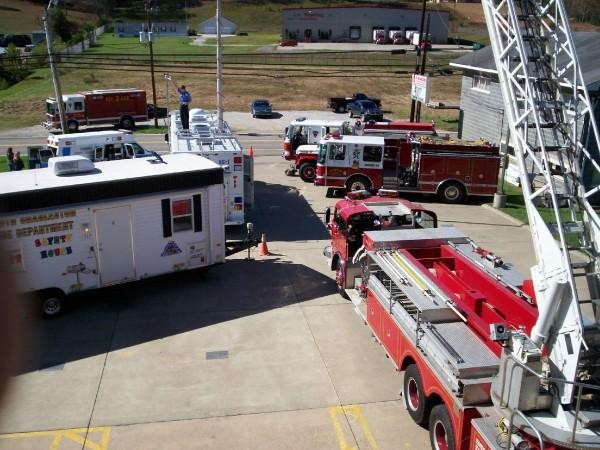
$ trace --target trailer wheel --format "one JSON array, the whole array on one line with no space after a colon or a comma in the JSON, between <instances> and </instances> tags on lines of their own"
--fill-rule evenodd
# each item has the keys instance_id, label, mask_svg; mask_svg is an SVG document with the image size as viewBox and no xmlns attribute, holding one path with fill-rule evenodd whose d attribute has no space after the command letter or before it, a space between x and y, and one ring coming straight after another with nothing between
<instances>
[{"instance_id":1,"label":"trailer wheel","mask_svg":"<svg viewBox=\"0 0 600 450\"><path fill-rule=\"evenodd\" d=\"M438 404L432 408L429 423L429 431L431 447L434 450L455 450L454 439L454 433L451 419L446 406L442 404Z\"/></svg>"},{"instance_id":2,"label":"trailer wheel","mask_svg":"<svg viewBox=\"0 0 600 450\"><path fill-rule=\"evenodd\" d=\"M79 127L79 125L77 121L72 119L67 122L67 128L69 133L72 133L77 131Z\"/></svg>"},{"instance_id":3,"label":"trailer wheel","mask_svg":"<svg viewBox=\"0 0 600 450\"><path fill-rule=\"evenodd\" d=\"M439 191L439 195L442 201L446 203L460 203L464 198L466 194L464 187L460 183L454 182L450 182L443 184Z\"/></svg>"},{"instance_id":4,"label":"trailer wheel","mask_svg":"<svg viewBox=\"0 0 600 450\"><path fill-rule=\"evenodd\" d=\"M64 295L61 291L52 289L53 290L49 290L41 292L39 296L41 312L43 316L50 318L58 316L62 311L64 307Z\"/></svg>"},{"instance_id":5,"label":"trailer wheel","mask_svg":"<svg viewBox=\"0 0 600 450\"><path fill-rule=\"evenodd\" d=\"M338 290L338 293L345 299L349 299L349 297L344 288L345 282L344 269L343 264L338 263L337 265L336 272L336 282Z\"/></svg>"},{"instance_id":6,"label":"trailer wheel","mask_svg":"<svg viewBox=\"0 0 600 450\"><path fill-rule=\"evenodd\" d=\"M366 177L362 176L356 176L350 178L346 183L346 187L348 191L365 190L371 190L371 183Z\"/></svg>"},{"instance_id":7,"label":"trailer wheel","mask_svg":"<svg viewBox=\"0 0 600 450\"><path fill-rule=\"evenodd\" d=\"M316 168L314 164L309 162L302 163L299 169L299 175L301 179L305 182L313 182L316 176Z\"/></svg>"},{"instance_id":8,"label":"trailer wheel","mask_svg":"<svg viewBox=\"0 0 600 450\"><path fill-rule=\"evenodd\" d=\"M346 111L346 107L344 105L340 104L339 106L338 104L336 111L339 113L345 113Z\"/></svg>"},{"instance_id":9,"label":"trailer wheel","mask_svg":"<svg viewBox=\"0 0 600 450\"><path fill-rule=\"evenodd\" d=\"M403 394L406 407L413 421L419 425L424 425L427 423L429 416L429 403L424 394L421 377L418 368L415 364L411 364L406 369L404 375L404 387Z\"/></svg>"},{"instance_id":10,"label":"trailer wheel","mask_svg":"<svg viewBox=\"0 0 600 450\"><path fill-rule=\"evenodd\" d=\"M125 116L121 118L119 126L124 129L131 130L135 128L135 122L133 118L129 116Z\"/></svg>"}]
</instances>

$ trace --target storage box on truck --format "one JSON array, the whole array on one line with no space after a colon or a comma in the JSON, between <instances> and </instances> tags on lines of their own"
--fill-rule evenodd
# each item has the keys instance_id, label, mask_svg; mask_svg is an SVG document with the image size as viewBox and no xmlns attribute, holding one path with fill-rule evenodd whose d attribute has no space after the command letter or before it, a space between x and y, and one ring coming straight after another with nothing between
<instances>
[{"instance_id":1,"label":"storage box on truck","mask_svg":"<svg viewBox=\"0 0 600 450\"><path fill-rule=\"evenodd\" d=\"M63 95L63 99L68 130L62 130L66 132L76 132L80 126L111 124L127 129L134 129L137 122L148 120L148 108L146 100L146 91L138 89L111 89L87 91L73 94ZM61 129L58 106L55 98L47 98L46 103L46 121L42 124L49 129Z\"/></svg>"},{"instance_id":2,"label":"storage box on truck","mask_svg":"<svg viewBox=\"0 0 600 450\"><path fill-rule=\"evenodd\" d=\"M65 134L58 135L50 134L48 138L47 145L48 149L56 156L60 156L81 155L93 161L102 161L148 157L152 155L152 153L143 148L137 141L131 132L121 131L100 131L96 132Z\"/></svg>"},{"instance_id":3,"label":"storage box on truck","mask_svg":"<svg viewBox=\"0 0 600 450\"><path fill-rule=\"evenodd\" d=\"M225 239L223 204L223 169L217 164L194 155L167 155L160 157L105 162L98 166L81 156L51 158L49 168L33 169L29 173L9 172L0 174L0 237L21 292L34 294L40 299L43 313L54 316L62 309L64 297L69 294L142 279L149 277L221 263L229 251Z\"/></svg>"}]
</instances>

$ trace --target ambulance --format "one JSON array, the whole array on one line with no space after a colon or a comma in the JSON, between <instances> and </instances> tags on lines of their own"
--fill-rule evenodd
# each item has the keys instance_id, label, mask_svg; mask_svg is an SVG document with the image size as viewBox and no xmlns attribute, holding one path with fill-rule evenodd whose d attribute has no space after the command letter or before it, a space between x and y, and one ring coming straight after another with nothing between
<instances>
[{"instance_id":1,"label":"ambulance","mask_svg":"<svg viewBox=\"0 0 600 450\"><path fill-rule=\"evenodd\" d=\"M129 159L152 156L152 152L146 150L138 143L131 132L123 131L99 131L97 132L77 133L56 135L50 134L47 141L47 146L54 156L64 156L81 155L93 161L103 161L125 159Z\"/></svg>"}]
</instances>

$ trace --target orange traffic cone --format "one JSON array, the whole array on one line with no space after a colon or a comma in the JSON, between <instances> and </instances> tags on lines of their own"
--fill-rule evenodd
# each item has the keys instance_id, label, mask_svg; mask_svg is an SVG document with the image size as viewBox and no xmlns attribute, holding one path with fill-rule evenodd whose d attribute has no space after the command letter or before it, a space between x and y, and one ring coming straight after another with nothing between
<instances>
[{"instance_id":1,"label":"orange traffic cone","mask_svg":"<svg viewBox=\"0 0 600 450\"><path fill-rule=\"evenodd\" d=\"M249 155L250 157L254 157L254 151L252 146L251 146L249 151Z\"/></svg>"},{"instance_id":2,"label":"orange traffic cone","mask_svg":"<svg viewBox=\"0 0 600 450\"><path fill-rule=\"evenodd\" d=\"M268 256L271 254L270 253L267 246L266 238L266 234L263 233L261 238L261 242L259 251L259 255L262 256Z\"/></svg>"}]
</instances>

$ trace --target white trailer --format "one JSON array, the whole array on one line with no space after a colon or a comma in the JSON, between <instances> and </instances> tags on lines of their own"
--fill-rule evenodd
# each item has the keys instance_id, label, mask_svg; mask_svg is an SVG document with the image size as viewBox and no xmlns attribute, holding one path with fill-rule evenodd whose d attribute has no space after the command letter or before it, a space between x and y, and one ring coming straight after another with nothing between
<instances>
[{"instance_id":1,"label":"white trailer","mask_svg":"<svg viewBox=\"0 0 600 450\"><path fill-rule=\"evenodd\" d=\"M55 156L62 156L81 155L93 161L103 161L119 159L130 159L151 156L151 153L142 147L137 141L132 133L127 131L100 131L96 132L78 133L56 135L52 134L48 135L47 146Z\"/></svg>"},{"instance_id":2,"label":"white trailer","mask_svg":"<svg viewBox=\"0 0 600 450\"><path fill-rule=\"evenodd\" d=\"M18 282L20 292L36 294L46 315L57 315L63 307L63 299L69 294L224 262L228 250L225 238L223 203L223 168L209 160L191 155L167 155L148 158L105 162L97 165L80 156L50 158L49 167L22 172L0 173L0 238Z\"/></svg>"},{"instance_id":3,"label":"white trailer","mask_svg":"<svg viewBox=\"0 0 600 450\"><path fill-rule=\"evenodd\" d=\"M170 126L168 138L171 153L186 153L202 156L218 164L224 169L225 201L224 213L226 225L239 225L245 222L245 206L252 206L253 200L253 158L249 155L244 155L243 148L236 137L225 122L224 129L219 131L216 126L217 118L215 114L199 109L191 109L190 114L190 129L186 131L182 128L178 110L170 114Z\"/></svg>"}]
</instances>

